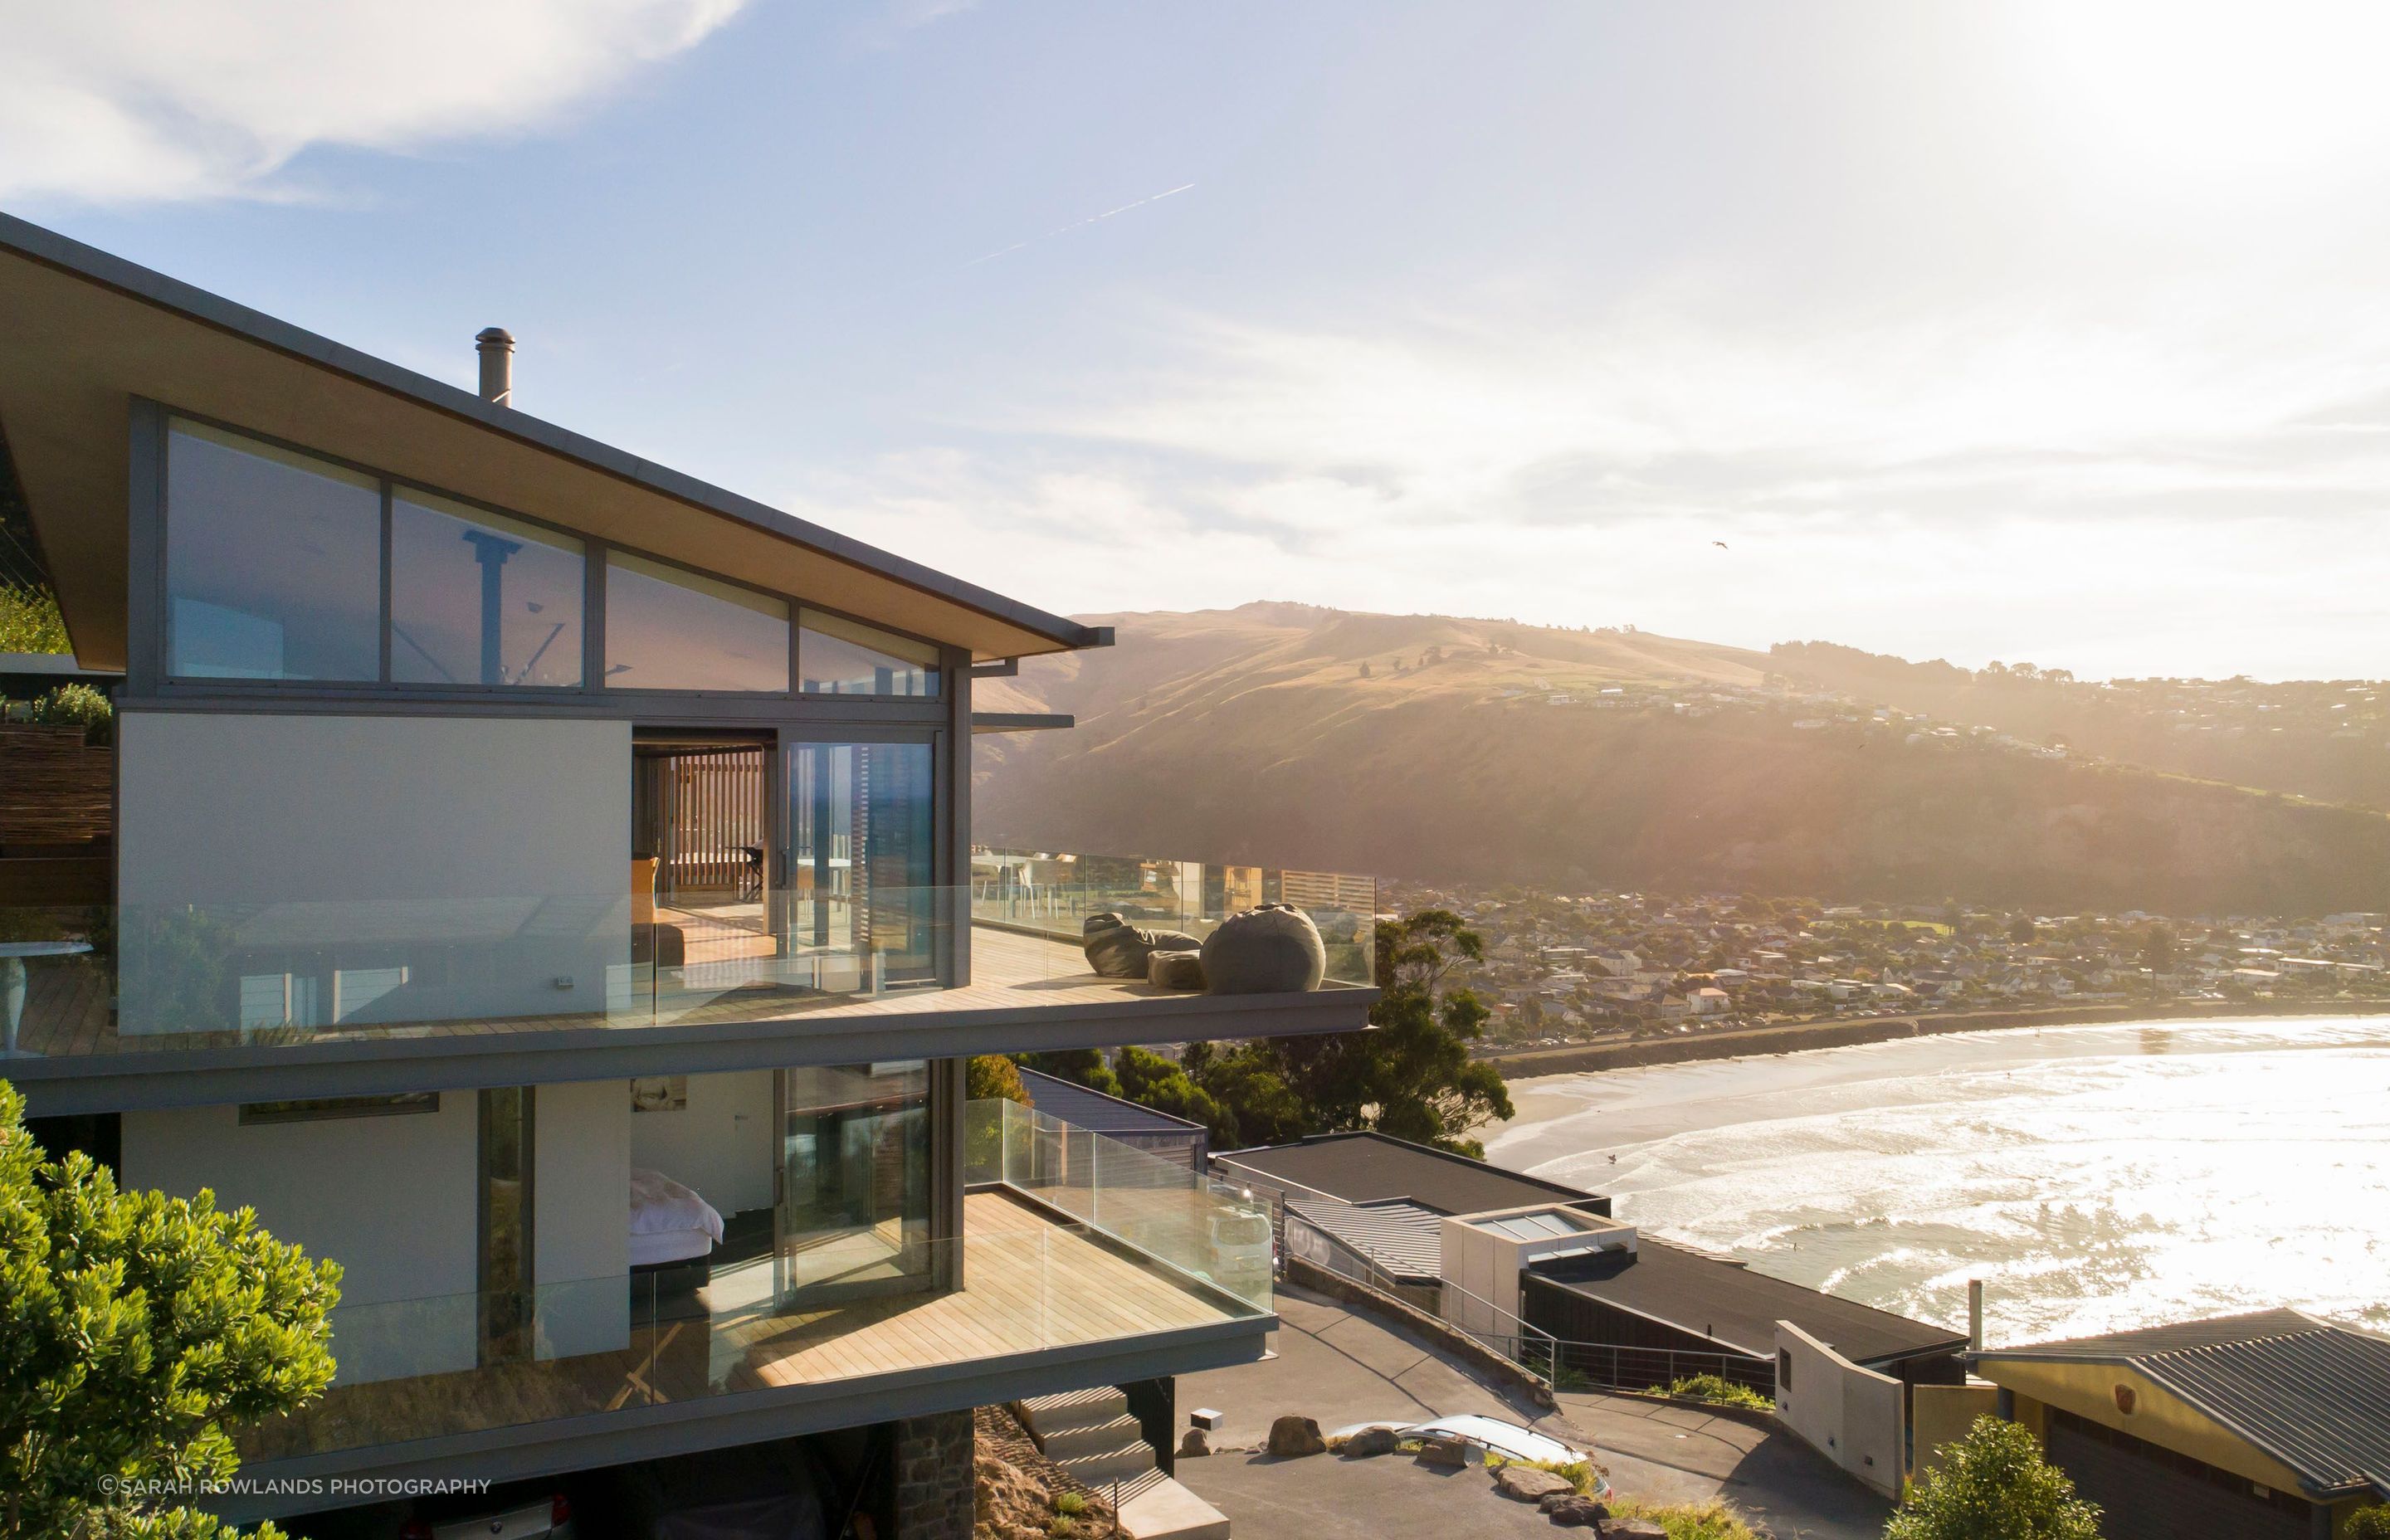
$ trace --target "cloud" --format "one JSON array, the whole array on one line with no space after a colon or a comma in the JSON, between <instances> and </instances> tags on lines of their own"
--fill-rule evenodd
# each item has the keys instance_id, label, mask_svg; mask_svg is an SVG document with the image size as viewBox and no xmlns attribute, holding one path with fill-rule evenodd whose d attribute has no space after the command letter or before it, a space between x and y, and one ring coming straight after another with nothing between
<instances>
[{"instance_id":1,"label":"cloud","mask_svg":"<svg viewBox=\"0 0 2390 1540\"><path fill-rule=\"evenodd\" d=\"M50 197L101 203L238 197L298 197L285 168L312 145L401 151L482 135L534 130L609 90L637 70L692 47L737 14L745 0L186 0L165 6L119 0L11 5L0 63L0 198Z\"/></svg>"}]
</instances>

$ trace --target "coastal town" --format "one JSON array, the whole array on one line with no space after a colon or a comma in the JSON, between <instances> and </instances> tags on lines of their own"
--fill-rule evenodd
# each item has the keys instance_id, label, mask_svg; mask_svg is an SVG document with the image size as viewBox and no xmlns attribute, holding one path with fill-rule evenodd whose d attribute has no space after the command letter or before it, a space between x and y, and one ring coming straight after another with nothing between
<instances>
[{"instance_id":1,"label":"coastal town","mask_svg":"<svg viewBox=\"0 0 2390 1540\"><path fill-rule=\"evenodd\" d=\"M1813 900L1713 894L1685 897L1618 892L1570 895L1394 883L1387 891L1393 910L1452 909L1482 935L1485 956L1461 977L1492 1008L1485 1046L1492 1050L1921 1013L2049 1011L2136 1005L2292 1009L2390 998L2390 946L2382 912L2344 912L2314 919L2277 917L2171 918L2136 910L2111 915L2050 915L1965 905L1831 905Z\"/></svg>"}]
</instances>

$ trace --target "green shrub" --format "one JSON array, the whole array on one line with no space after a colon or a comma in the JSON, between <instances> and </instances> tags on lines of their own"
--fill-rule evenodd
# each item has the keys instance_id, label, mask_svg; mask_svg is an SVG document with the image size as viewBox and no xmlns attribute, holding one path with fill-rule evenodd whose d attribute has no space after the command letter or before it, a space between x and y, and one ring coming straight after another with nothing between
<instances>
[{"instance_id":1,"label":"green shrub","mask_svg":"<svg viewBox=\"0 0 2390 1540\"><path fill-rule=\"evenodd\" d=\"M2099 1508L2076 1497L2069 1476L2045 1460L2036 1437L2023 1426L1987 1416L1977 1419L1969 1433L1945 1450L1942 1466L1915 1483L1909 1506L1894 1517L1884 1531L1884 1540L2100 1540Z\"/></svg>"},{"instance_id":2,"label":"green shrub","mask_svg":"<svg viewBox=\"0 0 2390 1540\"><path fill-rule=\"evenodd\" d=\"M1056 1494L1051 1500L1051 1507L1056 1514L1067 1519L1074 1519L1085 1513L1087 1506L1085 1496L1079 1493L1068 1490Z\"/></svg>"},{"instance_id":3,"label":"green shrub","mask_svg":"<svg viewBox=\"0 0 2390 1540\"><path fill-rule=\"evenodd\" d=\"M1647 1393L1769 1412L1775 1410L1773 1401L1748 1387L1713 1373L1678 1378L1667 1386L1651 1386Z\"/></svg>"},{"instance_id":4,"label":"green shrub","mask_svg":"<svg viewBox=\"0 0 2390 1540\"><path fill-rule=\"evenodd\" d=\"M112 703L103 692L86 684L71 683L56 687L32 703L31 720L39 724L57 725L79 725L84 727L87 743L105 744L112 741L113 721Z\"/></svg>"},{"instance_id":5,"label":"green shrub","mask_svg":"<svg viewBox=\"0 0 2390 1540\"><path fill-rule=\"evenodd\" d=\"M0 584L0 652L64 654L72 651L56 598L45 589Z\"/></svg>"},{"instance_id":6,"label":"green shrub","mask_svg":"<svg viewBox=\"0 0 2390 1540\"><path fill-rule=\"evenodd\" d=\"M2345 1540L2390 1540L2390 1505L2375 1505L2361 1508L2353 1513L2340 1533Z\"/></svg>"}]
</instances>

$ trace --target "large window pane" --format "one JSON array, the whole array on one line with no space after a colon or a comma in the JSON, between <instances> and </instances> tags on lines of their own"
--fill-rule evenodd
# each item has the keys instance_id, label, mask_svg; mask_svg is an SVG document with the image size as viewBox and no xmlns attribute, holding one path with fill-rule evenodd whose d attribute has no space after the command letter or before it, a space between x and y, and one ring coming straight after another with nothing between
<instances>
[{"instance_id":1,"label":"large window pane","mask_svg":"<svg viewBox=\"0 0 2390 1540\"><path fill-rule=\"evenodd\" d=\"M804 743L790 745L785 784L789 791L789 890L784 898L790 955L829 954L853 956L880 972L880 982L920 981L935 975L936 897L933 881L933 755L928 743Z\"/></svg>"},{"instance_id":2,"label":"large window pane","mask_svg":"<svg viewBox=\"0 0 2390 1540\"><path fill-rule=\"evenodd\" d=\"M303 456L184 420L170 429L167 481L167 554L171 674L189 677L366 681L379 678L380 494L374 480Z\"/></svg>"},{"instance_id":3,"label":"large window pane","mask_svg":"<svg viewBox=\"0 0 2390 1540\"><path fill-rule=\"evenodd\" d=\"M778 1219L781 1298L879 1292L918 1284L930 1274L931 1137L927 1067L920 1059L781 1071L781 1200Z\"/></svg>"},{"instance_id":4,"label":"large window pane","mask_svg":"<svg viewBox=\"0 0 2390 1540\"><path fill-rule=\"evenodd\" d=\"M939 691L938 650L933 645L900 636L822 612L805 610L802 614L798 659L803 693L895 696L935 696Z\"/></svg>"},{"instance_id":5,"label":"large window pane","mask_svg":"<svg viewBox=\"0 0 2390 1540\"><path fill-rule=\"evenodd\" d=\"M606 685L617 688L786 692L789 687L789 606L785 601L681 570L620 553L609 553L605 612Z\"/></svg>"},{"instance_id":6,"label":"large window pane","mask_svg":"<svg viewBox=\"0 0 2390 1540\"><path fill-rule=\"evenodd\" d=\"M576 687L583 680L584 545L576 539L403 487L392 496L392 677L405 683Z\"/></svg>"}]
</instances>

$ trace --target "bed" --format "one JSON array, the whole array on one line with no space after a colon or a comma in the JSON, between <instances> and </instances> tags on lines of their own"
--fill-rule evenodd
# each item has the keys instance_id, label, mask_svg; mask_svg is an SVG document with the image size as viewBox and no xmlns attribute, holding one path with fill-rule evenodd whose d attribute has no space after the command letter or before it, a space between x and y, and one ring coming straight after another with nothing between
<instances>
[{"instance_id":1,"label":"bed","mask_svg":"<svg viewBox=\"0 0 2390 1540\"><path fill-rule=\"evenodd\" d=\"M725 1226L721 1214L694 1190L656 1171L634 1167L630 1174L629 1206L629 1262L634 1269L663 1266L705 1258L724 1238Z\"/></svg>"}]
</instances>

